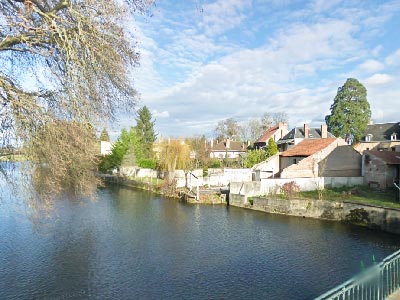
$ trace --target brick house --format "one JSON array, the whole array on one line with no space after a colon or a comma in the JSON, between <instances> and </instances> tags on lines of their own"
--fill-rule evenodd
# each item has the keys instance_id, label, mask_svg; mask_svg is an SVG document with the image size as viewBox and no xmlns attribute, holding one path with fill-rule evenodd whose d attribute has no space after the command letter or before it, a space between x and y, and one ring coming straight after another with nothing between
<instances>
[{"instance_id":1,"label":"brick house","mask_svg":"<svg viewBox=\"0 0 400 300\"><path fill-rule=\"evenodd\" d=\"M338 177L352 177L361 175L361 155L350 146L341 138L325 138L323 139L306 139L287 151L280 153L279 157L280 177L283 178Z\"/></svg>"},{"instance_id":2,"label":"brick house","mask_svg":"<svg viewBox=\"0 0 400 300\"><path fill-rule=\"evenodd\" d=\"M285 123L279 122L278 125L268 129L254 142L254 148L257 149L261 149L265 148L268 143L269 139L271 138L276 142L286 135L288 132L288 127L287 123Z\"/></svg>"},{"instance_id":3,"label":"brick house","mask_svg":"<svg viewBox=\"0 0 400 300\"><path fill-rule=\"evenodd\" d=\"M395 151L396 145L400 145L400 122L393 123L388 123L372 124L368 125L362 138L361 142L353 147L362 154L365 150Z\"/></svg>"},{"instance_id":4,"label":"brick house","mask_svg":"<svg viewBox=\"0 0 400 300\"><path fill-rule=\"evenodd\" d=\"M320 128L310 128L308 124L304 124L304 127L295 127L279 140L277 142L278 148L280 152L285 151L295 146L301 142L306 139L318 139L335 138L335 136L330 133L327 129L327 125L323 124Z\"/></svg>"},{"instance_id":5,"label":"brick house","mask_svg":"<svg viewBox=\"0 0 400 300\"><path fill-rule=\"evenodd\" d=\"M244 155L247 151L247 145L241 142L233 141L229 139L225 141L220 142L215 145L214 145L212 140L209 151L210 153L210 158L218 158L222 159L227 158L235 159L240 157Z\"/></svg>"},{"instance_id":6,"label":"brick house","mask_svg":"<svg viewBox=\"0 0 400 300\"><path fill-rule=\"evenodd\" d=\"M399 182L400 166L400 152L388 151L378 151L370 150L370 151L364 151L362 167L363 166L364 183L370 186L381 188L393 187L393 182Z\"/></svg>"}]
</instances>

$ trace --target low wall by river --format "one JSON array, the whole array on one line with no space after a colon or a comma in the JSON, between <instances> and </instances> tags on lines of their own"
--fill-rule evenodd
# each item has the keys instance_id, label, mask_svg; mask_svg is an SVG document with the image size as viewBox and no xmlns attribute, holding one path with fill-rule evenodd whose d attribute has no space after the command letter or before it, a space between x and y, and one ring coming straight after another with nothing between
<instances>
[{"instance_id":1,"label":"low wall by river","mask_svg":"<svg viewBox=\"0 0 400 300\"><path fill-rule=\"evenodd\" d=\"M273 199L265 197L255 197L251 198L252 204L247 201L243 195L231 195L229 201L230 205L248 208L269 213L281 214L293 216L342 221L347 221L363 225L372 228L376 228L391 233L400 234L400 209L394 209L357 203L349 201L338 202L325 200L288 199Z\"/></svg>"},{"instance_id":2,"label":"low wall by river","mask_svg":"<svg viewBox=\"0 0 400 300\"><path fill-rule=\"evenodd\" d=\"M301 191L308 191L327 188L347 186L355 186L363 184L363 177L318 177L314 178L293 178L287 179L277 178L263 179L260 181L238 182L230 182L230 194L243 195L247 197L280 193L281 187L286 183L294 181L299 187Z\"/></svg>"}]
</instances>

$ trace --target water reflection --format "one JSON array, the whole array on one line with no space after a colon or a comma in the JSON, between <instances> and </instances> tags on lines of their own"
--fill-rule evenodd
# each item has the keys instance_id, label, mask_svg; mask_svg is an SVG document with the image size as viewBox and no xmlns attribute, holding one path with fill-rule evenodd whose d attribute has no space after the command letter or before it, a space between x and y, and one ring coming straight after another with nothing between
<instances>
[{"instance_id":1,"label":"water reflection","mask_svg":"<svg viewBox=\"0 0 400 300\"><path fill-rule=\"evenodd\" d=\"M122 188L112 187L99 191L99 201L84 205L64 200L57 205L58 220L44 234L34 231L30 222L17 215L11 204L0 211L0 259L2 267L0 271L0 299L262 299L310 299L347 279L359 270L361 260L367 263L372 261L372 254L378 260L395 251L400 244L396 236L340 223L273 215L233 207L188 205L175 200L157 197L149 193Z\"/></svg>"}]
</instances>

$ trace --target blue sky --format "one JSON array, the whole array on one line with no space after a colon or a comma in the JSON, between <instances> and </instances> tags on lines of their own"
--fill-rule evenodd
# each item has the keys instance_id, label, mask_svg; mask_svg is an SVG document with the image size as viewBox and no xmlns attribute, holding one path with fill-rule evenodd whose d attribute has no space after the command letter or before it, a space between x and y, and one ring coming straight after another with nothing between
<instances>
[{"instance_id":1,"label":"blue sky","mask_svg":"<svg viewBox=\"0 0 400 300\"><path fill-rule=\"evenodd\" d=\"M136 87L142 96L139 105L147 105L155 116L158 132L164 136L186 136L202 134L212 136L215 125L220 120L232 117L242 122L267 112L285 111L289 115L291 127L305 123L319 125L328 113L337 89L350 77L357 78L367 89L374 122L399 121L400 80L400 1L337 0L323 1L269 0L161 1L152 9L153 17L138 18L128 26L136 37L141 55L141 66L133 72ZM130 116L121 116L120 122L114 129L135 124Z\"/></svg>"}]
</instances>

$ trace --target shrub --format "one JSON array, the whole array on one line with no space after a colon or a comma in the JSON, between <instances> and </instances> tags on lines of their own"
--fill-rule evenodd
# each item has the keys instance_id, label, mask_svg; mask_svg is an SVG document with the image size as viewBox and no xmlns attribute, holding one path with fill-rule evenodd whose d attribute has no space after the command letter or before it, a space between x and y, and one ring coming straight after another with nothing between
<instances>
[{"instance_id":1,"label":"shrub","mask_svg":"<svg viewBox=\"0 0 400 300\"><path fill-rule=\"evenodd\" d=\"M300 188L298 184L294 181L290 181L292 182L288 182L284 184L283 183L282 190L283 192L286 197L291 198L295 196L300 192Z\"/></svg>"},{"instance_id":2,"label":"shrub","mask_svg":"<svg viewBox=\"0 0 400 300\"><path fill-rule=\"evenodd\" d=\"M143 168L156 169L157 165L157 161L153 159L141 159L139 163L139 167Z\"/></svg>"},{"instance_id":3,"label":"shrub","mask_svg":"<svg viewBox=\"0 0 400 300\"><path fill-rule=\"evenodd\" d=\"M222 164L220 160L218 159L213 159L209 161L209 167L212 168L221 168Z\"/></svg>"}]
</instances>

